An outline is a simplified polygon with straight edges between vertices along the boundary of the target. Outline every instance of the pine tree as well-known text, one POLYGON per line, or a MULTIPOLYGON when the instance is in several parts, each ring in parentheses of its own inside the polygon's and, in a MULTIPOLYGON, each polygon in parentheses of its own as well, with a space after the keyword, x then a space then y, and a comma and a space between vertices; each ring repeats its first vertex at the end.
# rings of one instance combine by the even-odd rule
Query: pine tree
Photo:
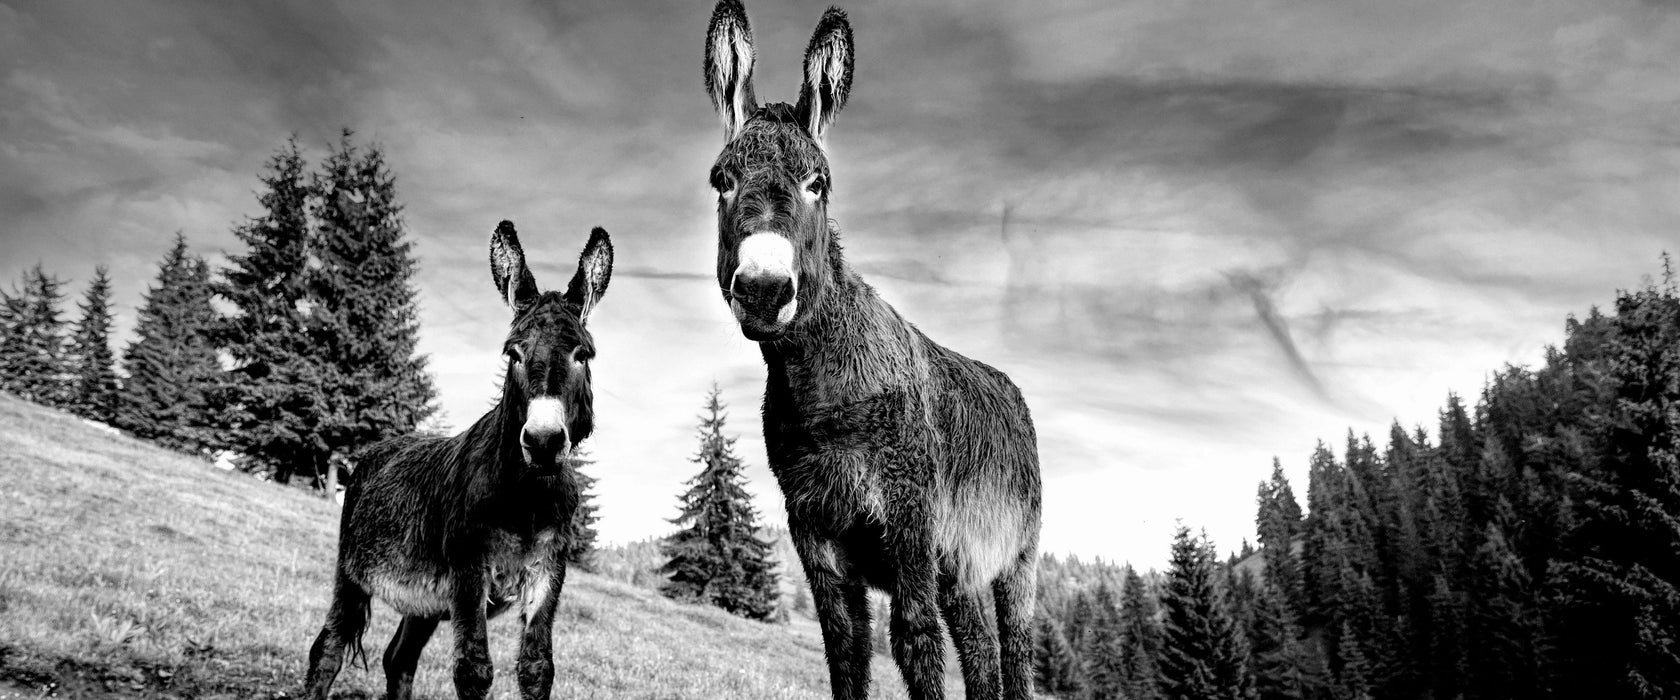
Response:
MULTIPOLYGON (((362 445, 411 431, 434 410, 436 392, 426 369, 426 357, 415 354, 419 329, 412 278, 417 268, 401 221, 395 181, 378 147, 359 148, 352 143, 352 133, 347 129, 320 169, 311 179, 313 220, 317 222, 313 253, 319 263, 305 273, 310 309, 306 326, 322 381, 320 400, 325 410, 316 431, 327 454, 345 455, 362 445)), ((335 474, 324 472, 329 483, 335 474)))
POLYGON ((0 338, 0 388, 27 400, 55 407, 66 406, 71 399, 74 376, 66 363, 65 323, 61 316, 64 281, 46 273, 39 262, 34 267, 24 273, 23 290, 5 296, 5 335, 0 338))
POLYGON ((1300 612, 1304 623, 1313 626, 1323 625, 1334 616, 1337 603, 1341 598, 1336 568, 1331 564, 1336 551, 1342 547, 1331 513, 1340 510, 1340 466, 1326 444, 1319 442, 1310 459, 1306 517, 1303 523, 1301 576, 1303 593, 1300 612))
POLYGON ((1454 587, 1446 574, 1437 572, 1432 581, 1432 588, 1427 599, 1428 622, 1427 657, 1429 684, 1437 697, 1450 698, 1461 697, 1464 687, 1464 679, 1468 672, 1465 646, 1467 605, 1464 593, 1454 587))
POLYGON ((79 305, 81 315, 75 326, 70 347, 70 364, 76 377, 70 409, 82 417, 114 425, 119 405, 121 385, 115 371, 115 358, 109 341, 112 323, 110 278, 106 266, 96 266, 95 275, 79 305))
POLYGON ((665 539, 660 549, 669 559, 660 570, 667 578, 660 591, 673 599, 703 602, 751 619, 767 620, 775 613, 778 590, 770 554, 771 546, 757 537, 757 514, 744 487, 741 460, 733 452, 735 438, 723 436, 726 417, 716 384, 709 394, 699 430, 700 447, 693 461, 703 466, 700 473, 686 483, 691 487, 681 498, 682 513, 671 522, 683 528, 665 539))
POLYGON ((217 389, 222 368, 209 335, 217 317, 210 304, 209 271, 206 262, 189 252, 184 237, 179 235, 161 263, 155 285, 147 291, 137 315, 136 338, 125 350, 123 362, 128 378, 123 384, 118 424, 135 435, 177 450, 196 451, 219 445, 217 389))
POLYGON ((568 564, 583 571, 596 572, 595 563, 598 533, 594 525, 599 519, 594 489, 597 479, 583 472, 581 468, 595 463, 584 448, 579 448, 570 457, 571 467, 576 473, 581 495, 573 516, 571 537, 567 557, 568 564))
POLYGON ((1265 564, 1265 576, 1270 580, 1275 580, 1287 603, 1294 609, 1303 608, 1301 575, 1294 547, 1303 530, 1303 513, 1278 459, 1274 457, 1271 476, 1268 481, 1260 484, 1257 497, 1258 509, 1256 520, 1258 536, 1265 564))
POLYGON ((1085 696, 1089 698, 1111 698, 1124 696, 1123 635, 1119 617, 1119 604, 1112 589, 1106 581, 1100 581, 1091 594, 1093 615, 1079 647, 1079 656, 1083 669, 1085 696))
POLYGON ((1322 677, 1306 647, 1301 640, 1302 631, 1288 607, 1280 583, 1268 576, 1259 583, 1254 601, 1256 606, 1249 619, 1248 635, 1257 697, 1261 700, 1286 700, 1313 697, 1321 695, 1322 677))
POLYGON ((1337 656, 1339 663, 1339 671, 1336 676, 1335 693, 1336 700, 1373 700, 1370 663, 1363 650, 1363 646, 1346 621, 1341 624, 1340 640, 1337 646, 1337 656))
MULTIPOLYGON (((1086 647, 1086 641, 1097 614, 1095 603, 1090 588, 1080 588, 1073 594, 1067 613, 1064 618, 1064 633, 1076 656, 1082 655, 1086 647)), ((1084 659, 1080 658, 1077 667, 1081 687, 1084 687, 1084 659)))
POLYGON ((1613 403, 1600 419, 1607 449, 1600 462, 1571 475, 1568 483, 1576 524, 1566 538, 1569 554, 1552 564, 1550 582, 1556 644, 1554 675, 1557 697, 1607 696, 1653 698, 1680 696, 1680 645, 1674 641, 1674 630, 1680 629, 1680 303, 1668 279, 1663 289, 1653 285, 1618 296, 1610 371, 1614 384, 1613 403))
POLYGON ((1061 624, 1053 617, 1041 614, 1038 618, 1038 627, 1034 657, 1036 681, 1039 687, 1047 693, 1062 695, 1075 695, 1081 690, 1079 662, 1061 624))
POLYGON ((1159 686, 1158 660, 1161 652, 1162 631, 1156 619, 1157 609, 1154 601, 1145 588, 1143 580, 1132 567, 1126 566, 1119 613, 1121 686, 1125 697, 1131 700, 1157 700, 1162 697, 1159 686))
POLYGON ((1168 700, 1233 700, 1250 698, 1253 694, 1252 680, 1246 668, 1242 643, 1216 584, 1215 553, 1205 538, 1194 538, 1187 527, 1179 526, 1172 548, 1167 583, 1161 602, 1165 612, 1165 632, 1160 663, 1161 688, 1168 700))
POLYGON ((14 284, 12 292, 0 288, 0 391, 14 392, 23 375, 21 369, 25 354, 24 350, 22 326, 24 319, 25 302, 14 284))
POLYGON ((324 380, 316 360, 316 350, 308 333, 309 300, 307 282, 311 246, 308 216, 310 187, 305 178, 305 163, 294 136, 268 161, 262 181, 267 189, 258 196, 264 213, 235 228, 233 233, 247 248, 247 252, 229 256, 230 267, 223 270, 214 292, 233 307, 233 312, 217 326, 216 339, 235 365, 228 382, 233 403, 229 411, 236 448, 272 470, 276 481, 285 484, 294 473, 313 474, 330 452, 319 428, 328 410, 322 394, 324 380))
POLYGON ((1491 700, 1514 697, 1536 697, 1540 696, 1537 648, 1539 620, 1533 607, 1528 573, 1517 554, 1509 545, 1501 527, 1491 522, 1485 530, 1485 541, 1474 555, 1467 668, 1471 671, 1466 698, 1491 700))

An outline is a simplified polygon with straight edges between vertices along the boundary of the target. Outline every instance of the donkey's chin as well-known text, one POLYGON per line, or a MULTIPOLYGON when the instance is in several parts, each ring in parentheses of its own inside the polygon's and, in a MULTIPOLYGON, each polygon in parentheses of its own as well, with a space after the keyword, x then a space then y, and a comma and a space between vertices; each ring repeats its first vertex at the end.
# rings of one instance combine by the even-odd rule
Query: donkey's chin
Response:
POLYGON ((522 456, 529 472, 538 476, 545 476, 557 474, 570 463, 571 455, 570 448, 550 455, 534 454, 529 449, 522 449, 522 456))
POLYGON ((731 309, 739 324, 744 336, 750 340, 761 342, 773 341, 782 337, 790 326, 797 309, 797 300, 788 302, 778 311, 773 319, 752 312, 733 299, 730 303, 731 309))
POLYGON ((751 322, 742 322, 741 327, 743 334, 747 339, 758 342, 768 342, 780 339, 785 331, 785 326, 774 325, 770 326, 764 326, 751 322))

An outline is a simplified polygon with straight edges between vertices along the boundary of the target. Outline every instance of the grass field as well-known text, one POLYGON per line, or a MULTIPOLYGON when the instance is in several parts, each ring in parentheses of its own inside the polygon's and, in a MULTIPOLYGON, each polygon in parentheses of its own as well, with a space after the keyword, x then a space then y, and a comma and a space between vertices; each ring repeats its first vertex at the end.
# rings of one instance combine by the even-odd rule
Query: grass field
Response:
MULTIPOLYGON (((59 412, 0 395, 0 697, 85 697, 278 698, 299 696, 307 651, 324 614, 333 562, 337 507, 305 492, 214 469, 205 461, 171 453, 59 412)), ((565 586, 555 631, 558 698, 823 698, 829 695, 818 630, 808 619, 777 626, 745 621, 712 609, 674 604, 647 590, 588 574, 573 574, 565 586)), ((334 691, 341 698, 381 697, 384 682, 376 659, 395 626, 396 614, 376 603, 367 642, 372 669, 346 667, 334 691)), ((497 699, 518 697, 512 677, 518 622, 512 614, 490 622, 497 699)), ((416 695, 451 699, 449 632, 444 624, 421 662, 416 695)), ((887 657, 876 657, 874 697, 905 697, 897 673, 887 657)), ((949 680, 949 694, 960 698, 960 681, 949 680)))

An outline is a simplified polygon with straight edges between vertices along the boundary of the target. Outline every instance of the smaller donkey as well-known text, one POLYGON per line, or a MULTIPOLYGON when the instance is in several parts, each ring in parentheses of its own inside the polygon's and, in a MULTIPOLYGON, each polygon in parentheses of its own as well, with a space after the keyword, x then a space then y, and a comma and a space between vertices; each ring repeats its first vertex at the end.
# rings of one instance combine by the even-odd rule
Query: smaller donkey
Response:
POLYGON ((350 643, 358 657, 374 596, 404 615, 383 657, 388 699, 409 699, 419 655, 441 619, 453 621, 455 644, 454 682, 460 699, 485 699, 493 679, 485 622, 518 602, 524 631, 516 670, 523 698, 549 698, 553 682, 552 623, 564 576, 580 488, 569 452, 593 431, 590 361, 596 350, 585 323, 609 283, 614 253, 606 231, 595 227, 565 293, 539 292, 511 222, 502 221, 490 239, 490 261, 494 282, 515 315, 502 349, 507 362, 500 402, 466 431, 452 438, 416 435, 388 439, 365 449, 348 484, 342 515, 336 581, 326 622, 310 651, 306 693, 312 699, 325 700, 350 643))

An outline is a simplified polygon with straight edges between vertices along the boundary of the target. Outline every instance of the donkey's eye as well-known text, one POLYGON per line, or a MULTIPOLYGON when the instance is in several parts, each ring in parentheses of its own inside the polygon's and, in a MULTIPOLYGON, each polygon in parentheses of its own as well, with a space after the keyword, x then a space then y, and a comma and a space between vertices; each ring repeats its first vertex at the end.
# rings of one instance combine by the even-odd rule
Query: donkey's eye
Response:
POLYGON ((817 175, 812 177, 806 187, 807 191, 814 195, 821 195, 827 190, 827 179, 820 175, 817 175))
POLYGON ((736 180, 726 172, 720 170, 713 173, 711 179, 711 186, 721 195, 726 195, 734 191, 736 187, 736 180))
POLYGON ((574 362, 582 363, 586 363, 595 357, 593 350, 583 347, 579 347, 573 351, 572 358, 574 362))
POLYGON ((523 352, 516 346, 509 346, 505 351, 505 353, 510 360, 516 364, 522 364, 524 359, 523 352))

